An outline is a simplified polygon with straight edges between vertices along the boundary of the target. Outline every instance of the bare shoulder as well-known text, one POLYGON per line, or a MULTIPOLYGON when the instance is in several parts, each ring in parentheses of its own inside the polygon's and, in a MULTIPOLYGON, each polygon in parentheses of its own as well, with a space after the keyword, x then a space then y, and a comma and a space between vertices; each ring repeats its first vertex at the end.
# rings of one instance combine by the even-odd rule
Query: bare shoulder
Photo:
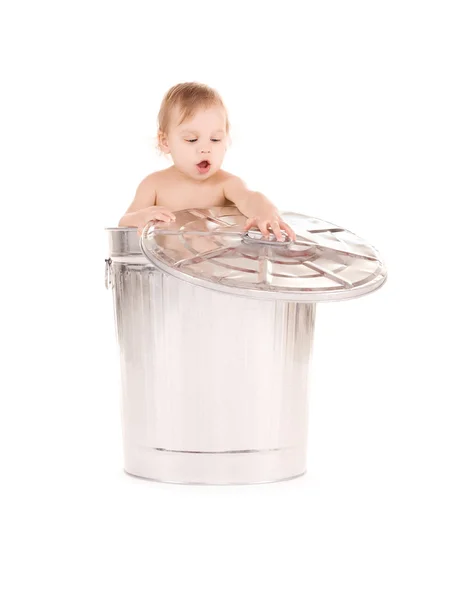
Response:
POLYGON ((168 169, 163 169, 165 170, 156 171, 144 177, 138 185, 137 189, 142 189, 154 188, 161 184, 167 176, 168 169))
POLYGON ((158 189, 161 185, 164 178, 163 171, 158 171, 151 173, 144 177, 137 186, 134 199, 126 212, 134 212, 150 206, 154 206, 156 203, 158 189))
POLYGON ((223 192, 226 199, 233 201, 234 197, 239 195, 248 191, 248 188, 245 181, 243 179, 236 175, 222 170, 221 173, 223 192))
POLYGON ((221 168, 219 172, 220 178, 222 183, 226 183, 235 182, 233 183, 240 182, 244 182, 241 178, 236 175, 222 169, 221 168))

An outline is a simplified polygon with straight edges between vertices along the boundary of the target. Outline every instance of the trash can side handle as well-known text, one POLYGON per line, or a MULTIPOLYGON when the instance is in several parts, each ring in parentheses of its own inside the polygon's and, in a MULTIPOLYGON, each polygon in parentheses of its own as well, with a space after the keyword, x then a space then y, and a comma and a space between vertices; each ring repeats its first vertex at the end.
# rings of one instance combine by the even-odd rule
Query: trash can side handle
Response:
POLYGON ((109 259, 105 259, 105 286, 107 290, 112 286, 111 273, 111 266, 112 262, 111 258, 107 258, 109 259))

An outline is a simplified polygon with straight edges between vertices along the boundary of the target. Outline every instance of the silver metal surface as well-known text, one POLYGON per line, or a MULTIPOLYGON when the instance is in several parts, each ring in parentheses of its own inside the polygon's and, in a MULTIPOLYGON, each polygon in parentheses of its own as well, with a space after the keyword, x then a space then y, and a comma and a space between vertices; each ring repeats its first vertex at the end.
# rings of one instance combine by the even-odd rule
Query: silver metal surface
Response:
POLYGON ((116 257, 131 257, 134 255, 141 255, 142 253, 139 244, 139 237, 137 232, 137 228, 127 227, 123 227, 121 228, 105 228, 109 235, 108 234, 109 255, 111 258, 116 257))
MULTIPOLYGON (((221 293, 184 282, 160 271, 150 264, 138 264, 134 246, 134 253, 111 261, 109 268, 114 303, 116 331, 120 354, 125 470, 131 474, 166 482, 221 484, 257 483, 281 480, 299 475, 305 471, 306 459, 308 371, 313 336, 315 305, 260 301, 221 293)), ((110 229, 108 237, 117 238, 117 229, 110 229)), ((110 247, 119 248, 120 244, 113 238, 110 247)))
POLYGON ((304 222, 301 214, 287 220, 297 234, 296 246, 285 233, 283 240, 261 239, 259 232, 242 232, 237 209, 226 207, 216 209, 179 211, 175 214, 181 231, 175 231, 172 224, 159 227, 149 223, 140 239, 135 228, 108 228, 110 257, 106 262, 106 285, 113 292, 116 332, 120 353, 124 466, 127 473, 162 482, 217 485, 274 482, 298 477, 306 471, 308 419, 309 368, 311 362, 316 306, 305 298, 342 299, 370 292, 385 281, 385 271, 375 251, 341 228, 316 220, 307 232, 298 233, 298 223, 304 222), (230 262, 231 252, 236 248, 250 261, 251 269, 230 262), (273 270, 286 267, 282 274, 290 285, 275 283, 273 270), (238 276, 250 272, 252 278, 238 285, 238 276), (301 302, 291 301, 292 288, 301 302), (223 278, 230 280, 231 285, 222 284, 223 278), (310 283, 322 279, 319 286, 310 283))
POLYGON ((386 270, 376 249, 355 234, 326 221, 296 213, 282 213, 282 217, 296 232, 295 242, 284 231, 280 242, 272 232, 268 240, 257 230, 244 231, 246 219, 234 205, 207 209, 188 209, 175 212, 176 222, 151 222, 144 228, 140 242, 141 251, 159 269, 184 281, 213 290, 253 298, 300 302, 338 301, 365 295, 381 287, 386 279, 386 270))

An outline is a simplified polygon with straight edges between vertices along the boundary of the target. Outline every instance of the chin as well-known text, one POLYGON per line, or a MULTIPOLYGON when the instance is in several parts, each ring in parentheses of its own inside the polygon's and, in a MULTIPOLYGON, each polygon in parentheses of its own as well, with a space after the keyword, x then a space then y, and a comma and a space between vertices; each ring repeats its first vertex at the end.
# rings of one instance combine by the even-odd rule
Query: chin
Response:
POLYGON ((203 181, 211 177, 216 171, 216 169, 212 168, 209 172, 204 174, 196 173, 193 174, 193 178, 199 181, 203 181))

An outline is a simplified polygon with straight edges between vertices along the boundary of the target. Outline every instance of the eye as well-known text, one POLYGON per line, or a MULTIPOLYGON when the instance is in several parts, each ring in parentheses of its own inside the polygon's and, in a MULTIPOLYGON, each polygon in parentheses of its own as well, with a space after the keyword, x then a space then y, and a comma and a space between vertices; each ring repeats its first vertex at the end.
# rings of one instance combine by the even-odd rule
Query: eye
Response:
POLYGON ((192 139, 190 140, 186 140, 187 142, 191 142, 192 143, 197 141, 197 139, 192 139))
POLYGON ((222 140, 216 139, 211 139, 212 142, 219 142, 222 140))

